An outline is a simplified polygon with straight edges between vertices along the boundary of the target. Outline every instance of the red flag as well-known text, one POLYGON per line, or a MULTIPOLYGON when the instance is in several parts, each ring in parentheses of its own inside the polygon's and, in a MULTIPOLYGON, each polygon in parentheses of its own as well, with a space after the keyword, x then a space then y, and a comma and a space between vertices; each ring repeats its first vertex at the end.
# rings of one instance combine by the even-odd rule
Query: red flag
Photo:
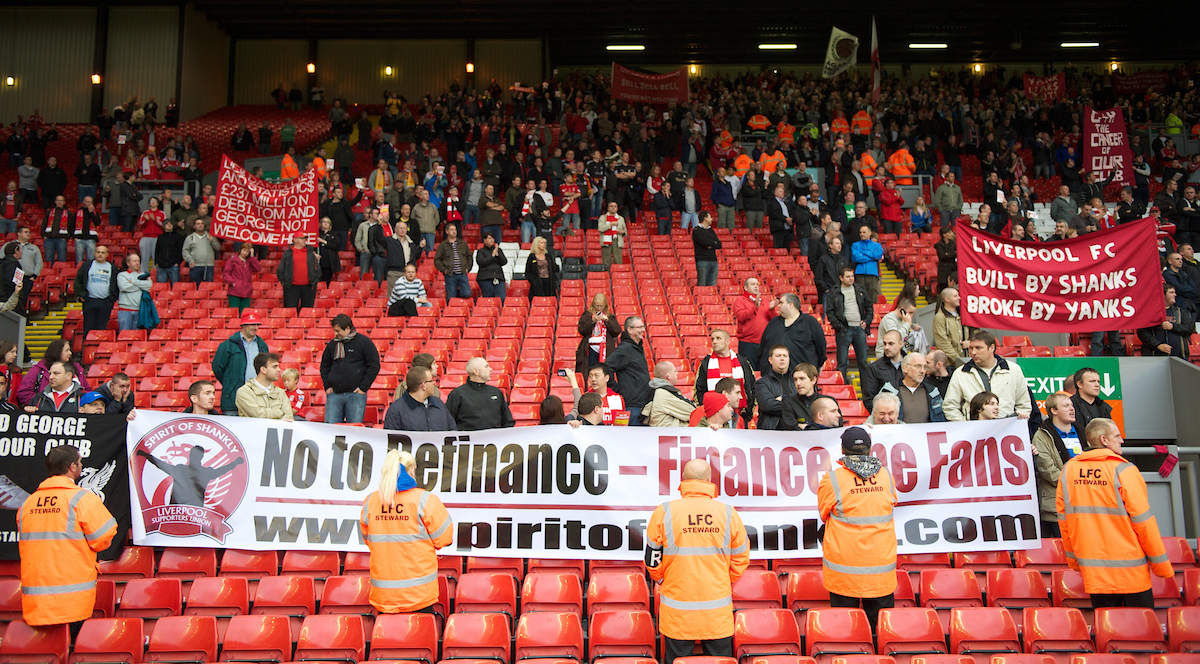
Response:
POLYGON ((877 35, 876 28, 875 19, 873 16, 872 21, 872 35, 871 58, 872 80, 872 91, 871 96, 873 104, 877 104, 879 99, 881 88, 881 70, 877 35))

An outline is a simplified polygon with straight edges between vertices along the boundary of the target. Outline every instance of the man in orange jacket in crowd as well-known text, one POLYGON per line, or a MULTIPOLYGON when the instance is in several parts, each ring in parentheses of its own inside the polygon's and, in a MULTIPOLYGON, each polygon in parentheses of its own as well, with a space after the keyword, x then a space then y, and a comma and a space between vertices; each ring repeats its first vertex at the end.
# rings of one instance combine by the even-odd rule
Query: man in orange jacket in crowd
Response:
POLYGON ((1150 574, 1168 579, 1174 575, 1155 518, 1150 511, 1146 485, 1138 468, 1121 456, 1123 438, 1118 427, 1110 418, 1093 418, 1085 428, 1086 450, 1067 461, 1060 474, 1056 499, 1056 509, 1068 565, 1082 573, 1085 590, 1090 594, 1093 608, 1114 607, 1134 607, 1155 608, 1150 574))
POLYGON ((704 459, 694 459, 684 464, 680 486, 681 498, 664 503, 655 510, 648 525, 645 561, 652 579, 660 582, 660 599, 659 630, 665 639, 664 664, 673 664, 676 658, 691 655, 695 641, 700 641, 705 655, 727 657, 733 656, 732 636, 734 632, 732 585, 747 569, 749 560, 747 532, 735 508, 715 500, 716 487, 711 481, 711 469, 704 459))
POLYGON ((897 584, 896 575, 897 545, 893 516, 897 495, 891 474, 876 457, 870 455, 872 443, 869 434, 862 427, 850 427, 843 432, 841 438, 844 457, 821 479, 818 489, 818 503, 821 519, 824 524, 823 549, 824 588, 830 591, 831 607, 863 608, 873 629, 880 609, 894 607, 894 594, 897 584))
POLYGON ((280 169, 280 179, 284 181, 289 181, 298 178, 300 174, 295 158, 295 151, 294 147, 289 147, 287 152, 282 157, 280 169))
POLYGON ((76 485, 84 467, 78 449, 67 444, 52 448, 44 461, 50 475, 24 503, 18 515, 19 557, 28 563, 21 566, 22 609, 24 621, 33 626, 69 624, 73 640, 85 620, 91 617, 95 603, 97 571, 96 554, 108 548, 117 531, 116 521, 97 495, 76 485))
POLYGON ((914 159, 908 149, 907 143, 902 140, 899 144, 899 148, 888 158, 887 163, 889 169, 895 178, 898 185, 909 185, 913 184, 912 176, 916 171, 916 167, 914 159))

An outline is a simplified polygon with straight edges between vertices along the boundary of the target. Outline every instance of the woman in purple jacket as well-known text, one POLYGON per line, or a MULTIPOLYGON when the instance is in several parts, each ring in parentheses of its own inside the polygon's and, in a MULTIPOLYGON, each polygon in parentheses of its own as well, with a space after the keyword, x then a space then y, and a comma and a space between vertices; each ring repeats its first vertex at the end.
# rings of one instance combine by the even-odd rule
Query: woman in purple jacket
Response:
POLYGON ((222 279, 228 286, 228 304, 230 308, 236 307, 240 315, 243 310, 251 305, 252 285, 252 275, 261 271, 259 260, 253 254, 253 244, 246 242, 240 246, 238 253, 233 256, 226 261, 222 271, 222 279))
MULTIPOLYGON (((68 362, 73 357, 70 342, 64 339, 59 339, 52 342, 48 347, 43 359, 35 364, 24 376, 17 392, 17 405, 24 406, 35 402, 37 398, 49 384, 49 370, 54 363, 59 361, 68 362)), ((76 379, 82 391, 87 392, 92 390, 82 366, 78 363, 74 363, 76 371, 76 379)))

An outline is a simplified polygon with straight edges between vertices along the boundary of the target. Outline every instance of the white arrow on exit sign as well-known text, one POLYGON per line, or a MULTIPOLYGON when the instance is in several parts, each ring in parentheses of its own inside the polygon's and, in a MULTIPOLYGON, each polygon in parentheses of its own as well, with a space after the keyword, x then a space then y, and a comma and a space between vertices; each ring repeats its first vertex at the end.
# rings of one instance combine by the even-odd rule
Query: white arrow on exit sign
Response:
POLYGON ((1103 376, 1104 381, 1100 388, 1101 393, 1106 397, 1110 396, 1116 389, 1116 386, 1111 383, 1109 374, 1105 373, 1103 376))

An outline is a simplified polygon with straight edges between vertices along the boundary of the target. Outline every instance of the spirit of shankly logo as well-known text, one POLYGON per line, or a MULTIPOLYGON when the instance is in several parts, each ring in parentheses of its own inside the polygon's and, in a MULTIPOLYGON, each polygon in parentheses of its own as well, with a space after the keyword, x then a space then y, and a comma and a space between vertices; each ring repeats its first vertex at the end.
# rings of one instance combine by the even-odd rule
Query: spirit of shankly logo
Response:
POLYGON ((148 433, 139 440, 131 460, 134 483, 147 532, 182 537, 203 534, 222 544, 233 528, 225 522, 239 505, 247 490, 247 475, 244 449, 234 434, 224 427, 211 421, 197 418, 187 418, 166 423, 148 433))

